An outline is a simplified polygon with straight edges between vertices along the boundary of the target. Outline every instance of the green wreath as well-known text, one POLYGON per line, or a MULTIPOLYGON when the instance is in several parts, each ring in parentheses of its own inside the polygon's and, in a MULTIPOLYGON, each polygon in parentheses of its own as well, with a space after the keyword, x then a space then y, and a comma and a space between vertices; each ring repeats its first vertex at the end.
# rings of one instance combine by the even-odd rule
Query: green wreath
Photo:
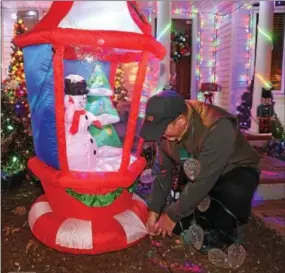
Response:
POLYGON ((188 43, 189 43, 189 39, 187 35, 186 34, 173 32, 171 35, 171 58, 173 58, 174 62, 177 63, 179 62, 183 55, 184 56, 190 54, 190 49, 188 43))

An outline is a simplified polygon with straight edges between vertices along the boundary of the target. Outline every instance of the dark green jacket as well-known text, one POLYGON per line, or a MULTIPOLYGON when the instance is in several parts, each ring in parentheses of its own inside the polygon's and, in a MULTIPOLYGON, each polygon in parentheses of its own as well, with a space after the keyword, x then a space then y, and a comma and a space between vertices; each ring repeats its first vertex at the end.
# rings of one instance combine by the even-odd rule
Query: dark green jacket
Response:
POLYGON ((223 175, 233 169, 239 167, 250 167, 256 169, 259 173, 259 164, 260 158, 257 152, 251 146, 238 129, 236 117, 218 107, 197 101, 187 101, 189 124, 186 132, 180 142, 171 142, 165 139, 160 140, 157 144, 158 148, 154 168, 156 179, 153 186, 152 194, 149 209, 160 214, 164 209, 170 218, 176 222, 182 218, 192 214, 194 210, 204 197, 206 197, 221 175, 223 175), (178 201, 165 209, 165 198, 169 193, 172 183, 172 170, 176 164, 183 164, 183 160, 180 155, 184 153, 186 149, 186 154, 195 156, 200 161, 201 170, 199 175, 194 182, 187 183, 178 201))

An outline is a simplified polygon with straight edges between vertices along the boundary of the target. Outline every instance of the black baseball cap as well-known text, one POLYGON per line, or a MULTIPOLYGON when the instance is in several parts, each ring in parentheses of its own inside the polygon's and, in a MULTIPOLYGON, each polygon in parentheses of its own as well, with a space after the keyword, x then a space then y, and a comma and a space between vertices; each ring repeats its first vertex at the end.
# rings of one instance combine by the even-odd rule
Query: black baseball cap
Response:
POLYGON ((172 90, 165 90, 151 97, 148 101, 146 107, 145 119, 140 132, 140 136, 147 141, 155 141, 162 137, 168 125, 173 121, 181 114, 187 112, 187 106, 185 102, 183 97, 179 94, 172 90))

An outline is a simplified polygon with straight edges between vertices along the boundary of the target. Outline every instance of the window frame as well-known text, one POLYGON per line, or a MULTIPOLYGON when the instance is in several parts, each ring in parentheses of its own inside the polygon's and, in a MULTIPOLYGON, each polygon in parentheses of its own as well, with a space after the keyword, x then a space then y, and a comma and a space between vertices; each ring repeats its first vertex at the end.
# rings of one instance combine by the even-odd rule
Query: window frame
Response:
MULTIPOLYGON (((34 24, 33 24, 32 28, 33 27, 38 23, 40 19, 39 18, 39 10, 35 8, 29 8, 31 9, 24 8, 26 9, 18 9, 16 12, 17 19, 23 19, 25 25, 26 25, 25 22, 29 20, 32 20, 34 24)), ((28 30, 30 30, 29 27, 28 30)))
MULTIPOLYGON (((252 51, 251 72, 250 78, 252 78, 254 71, 254 67, 256 56, 255 52, 256 42, 257 44, 256 37, 256 30, 257 18, 257 14, 259 14, 259 7, 253 7, 252 15, 253 17, 253 24, 252 39, 252 43, 253 49, 252 51)), ((275 93, 273 94, 280 94, 284 95, 285 93, 285 36, 284 34, 283 53, 282 71, 281 80, 281 90, 271 90, 275 93)), ((274 13, 285 13, 285 9, 284 6, 275 6, 274 9, 274 13)), ((285 20, 284 23, 285 25, 285 20)))

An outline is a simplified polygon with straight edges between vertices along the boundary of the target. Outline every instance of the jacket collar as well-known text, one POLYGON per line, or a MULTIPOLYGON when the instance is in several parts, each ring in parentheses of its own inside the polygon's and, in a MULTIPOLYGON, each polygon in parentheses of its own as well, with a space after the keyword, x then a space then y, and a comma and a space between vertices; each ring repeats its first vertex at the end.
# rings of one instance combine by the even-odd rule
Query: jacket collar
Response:
POLYGON ((180 137, 179 136, 178 142, 181 142, 188 137, 191 129, 191 125, 193 121, 193 111, 194 111, 190 104, 191 103, 187 103, 187 109, 188 107, 186 119, 188 120, 188 123, 184 131, 180 137))

